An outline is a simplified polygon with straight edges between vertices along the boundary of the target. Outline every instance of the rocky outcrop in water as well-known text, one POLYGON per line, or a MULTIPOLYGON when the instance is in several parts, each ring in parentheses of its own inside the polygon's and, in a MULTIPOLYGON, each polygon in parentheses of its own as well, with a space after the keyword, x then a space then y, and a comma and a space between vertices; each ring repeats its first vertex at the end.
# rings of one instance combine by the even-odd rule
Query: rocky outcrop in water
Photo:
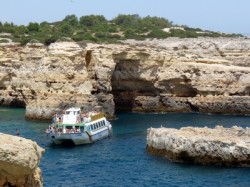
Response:
POLYGON ((250 129, 248 128, 245 129, 240 127, 235 126, 231 128, 223 128, 222 126, 218 126, 213 129, 207 128, 201 128, 187 127, 179 129, 167 128, 152 128, 148 129, 147 138, 147 151, 150 153, 163 156, 175 162, 179 162, 199 164, 206 165, 216 165, 235 166, 250 167, 250 129))
POLYGON ((41 171, 38 165, 44 150, 40 147, 34 142, 30 140, 23 138, 0 133, 0 186, 13 186, 20 187, 29 186, 42 187, 43 185, 42 180, 42 176, 41 171))
POLYGON ((208 38, 186 39, 171 38, 164 40, 153 40, 139 41, 129 40, 122 44, 88 44, 83 46, 74 42, 57 42, 47 47, 38 43, 30 43, 23 47, 15 43, 0 44, 0 105, 26 106, 26 118, 50 119, 53 113, 71 106, 81 107, 84 111, 91 110, 98 106, 109 116, 113 116, 116 110, 125 110, 143 112, 190 112, 236 114, 250 114, 250 39, 242 38, 208 38))

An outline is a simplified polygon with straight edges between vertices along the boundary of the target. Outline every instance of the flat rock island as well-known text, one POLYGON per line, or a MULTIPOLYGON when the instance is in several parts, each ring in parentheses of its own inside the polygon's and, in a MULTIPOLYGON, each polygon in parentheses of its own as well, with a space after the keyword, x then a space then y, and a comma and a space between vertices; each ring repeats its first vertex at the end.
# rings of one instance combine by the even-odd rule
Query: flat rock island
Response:
POLYGON ((149 128, 147 132, 147 152, 156 155, 164 156, 170 160, 176 162, 187 163, 191 163, 205 165, 221 165, 225 166, 248 167, 250 166, 250 128, 245 128, 234 126, 230 128, 225 128, 221 126, 217 126, 213 129, 205 127, 204 128, 190 127, 184 127, 180 129, 168 128, 149 128))

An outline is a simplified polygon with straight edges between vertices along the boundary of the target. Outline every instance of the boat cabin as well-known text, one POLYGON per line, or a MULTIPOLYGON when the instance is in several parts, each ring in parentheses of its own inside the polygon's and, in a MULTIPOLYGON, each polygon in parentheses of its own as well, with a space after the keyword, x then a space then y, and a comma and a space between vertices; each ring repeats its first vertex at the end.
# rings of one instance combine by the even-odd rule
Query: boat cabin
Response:
POLYGON ((80 123, 81 117, 81 112, 80 108, 69 108, 71 109, 67 109, 63 115, 62 118, 62 123, 65 124, 75 124, 80 123))

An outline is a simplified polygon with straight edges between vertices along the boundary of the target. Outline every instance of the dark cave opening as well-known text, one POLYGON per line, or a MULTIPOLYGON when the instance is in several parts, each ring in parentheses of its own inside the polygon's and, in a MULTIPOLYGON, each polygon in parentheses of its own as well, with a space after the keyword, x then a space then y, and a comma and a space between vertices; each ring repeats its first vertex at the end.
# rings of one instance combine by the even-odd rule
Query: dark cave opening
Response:
POLYGON ((14 99, 10 102, 9 106, 20 108, 25 108, 26 106, 25 102, 21 100, 15 99, 14 99))
POLYGON ((140 90, 118 90, 115 88, 112 92, 114 98, 115 108, 115 112, 128 112, 135 111, 135 107, 136 108, 139 106, 137 102, 136 103, 136 98, 139 96, 149 96, 154 97, 156 96, 155 92, 152 92, 140 90))
POLYGON ((17 108, 26 108, 26 103, 22 100, 20 100, 16 98, 12 99, 7 99, 3 98, 1 99, 0 100, 0 105, 3 106, 7 106, 17 108))
POLYGON ((133 93, 131 92, 126 92, 126 94, 124 90, 122 94, 122 92, 118 90, 115 90, 112 92, 113 94, 115 106, 115 111, 117 112, 126 111, 130 111, 128 112, 132 111, 133 107, 133 105, 135 97, 133 93))
POLYGON ((192 112, 197 113, 201 112, 199 111, 199 107, 198 107, 194 105, 189 102, 188 103, 190 107, 192 112))
POLYGON ((117 112, 124 111, 129 112, 133 111, 136 106, 136 101, 135 101, 138 96, 156 96, 156 91, 154 87, 153 83, 154 82, 143 79, 140 77, 139 68, 139 63, 140 62, 131 60, 132 61, 124 60, 118 62, 117 61, 115 69, 113 73, 111 81, 113 98, 114 98, 115 108, 115 112, 117 112))

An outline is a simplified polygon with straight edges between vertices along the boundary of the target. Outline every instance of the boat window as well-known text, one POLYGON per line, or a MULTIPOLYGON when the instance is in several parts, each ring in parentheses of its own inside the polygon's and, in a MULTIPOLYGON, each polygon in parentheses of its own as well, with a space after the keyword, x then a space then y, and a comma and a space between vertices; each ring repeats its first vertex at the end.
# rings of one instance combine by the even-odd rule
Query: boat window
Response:
POLYGON ((95 125, 94 123, 94 128, 97 129, 96 123, 95 125))
POLYGON ((91 130, 94 130, 94 126, 92 124, 91 126, 91 130))

